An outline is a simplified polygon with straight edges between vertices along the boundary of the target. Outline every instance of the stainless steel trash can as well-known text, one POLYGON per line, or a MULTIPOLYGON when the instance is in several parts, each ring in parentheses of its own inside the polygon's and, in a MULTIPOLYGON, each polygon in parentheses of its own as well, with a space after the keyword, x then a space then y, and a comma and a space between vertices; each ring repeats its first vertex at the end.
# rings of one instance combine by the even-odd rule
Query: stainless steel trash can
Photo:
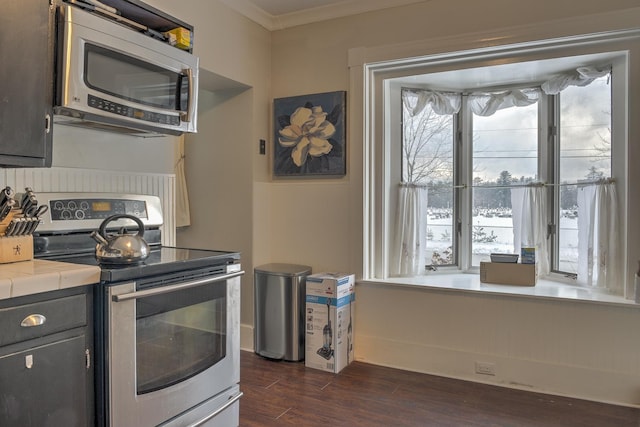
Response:
POLYGON ((305 345, 305 320, 304 316, 306 292, 306 278, 311 272, 311 267, 302 265, 274 263, 256 267, 254 271, 254 348, 256 353, 267 358, 282 359, 289 361, 299 361, 304 359, 305 345))

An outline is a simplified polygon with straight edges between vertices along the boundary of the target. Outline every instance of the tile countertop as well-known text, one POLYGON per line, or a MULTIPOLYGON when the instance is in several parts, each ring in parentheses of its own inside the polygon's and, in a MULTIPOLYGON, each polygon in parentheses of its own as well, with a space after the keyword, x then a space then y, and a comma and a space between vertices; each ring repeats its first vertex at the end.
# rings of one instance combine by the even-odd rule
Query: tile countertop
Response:
POLYGON ((54 261, 33 259, 33 260, 16 262, 4 264, 0 264, 0 299, 4 299, 50 291, 98 283, 100 279, 100 268, 96 266, 91 266, 54 261))

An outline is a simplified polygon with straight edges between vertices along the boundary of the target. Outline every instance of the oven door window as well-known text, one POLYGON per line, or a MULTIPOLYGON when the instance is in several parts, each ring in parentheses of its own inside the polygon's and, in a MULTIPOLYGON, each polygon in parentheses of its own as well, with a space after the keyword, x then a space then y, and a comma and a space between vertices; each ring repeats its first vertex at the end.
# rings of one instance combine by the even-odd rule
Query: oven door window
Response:
POLYGON ((226 285, 224 282, 191 288, 165 294, 136 299, 136 361, 137 393, 142 394, 165 388, 185 380, 211 367, 226 356, 226 344, 227 317, 226 308, 226 285))
POLYGON ((84 73, 85 83, 89 88, 123 99, 142 104, 175 111, 186 111, 188 104, 188 80, 184 74, 168 70, 155 65, 121 53, 90 44, 85 44, 85 68, 84 73))

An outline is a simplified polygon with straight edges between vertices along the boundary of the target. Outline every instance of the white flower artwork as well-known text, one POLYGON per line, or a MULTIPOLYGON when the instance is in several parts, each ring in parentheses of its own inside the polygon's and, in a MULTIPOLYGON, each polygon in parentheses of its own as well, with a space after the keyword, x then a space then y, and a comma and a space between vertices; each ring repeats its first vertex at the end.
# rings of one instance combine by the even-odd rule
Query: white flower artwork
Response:
POLYGON ((346 91, 333 92, 275 99, 274 104, 275 131, 274 158, 274 175, 279 176, 323 175, 341 176, 346 174, 345 149, 345 113, 346 91))

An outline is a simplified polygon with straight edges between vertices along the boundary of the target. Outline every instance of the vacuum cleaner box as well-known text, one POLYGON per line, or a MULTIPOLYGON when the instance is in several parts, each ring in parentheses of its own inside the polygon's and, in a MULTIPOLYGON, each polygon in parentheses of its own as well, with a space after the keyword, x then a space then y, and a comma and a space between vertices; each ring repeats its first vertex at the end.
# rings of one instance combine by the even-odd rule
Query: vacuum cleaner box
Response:
POLYGON ((338 373, 354 359, 353 342, 354 337, 355 275, 340 273, 318 273, 307 276, 306 281, 306 305, 305 366, 330 372, 338 373))
POLYGON ((535 264, 503 263, 480 262, 480 282, 485 283, 526 286, 535 286, 537 279, 535 264))

